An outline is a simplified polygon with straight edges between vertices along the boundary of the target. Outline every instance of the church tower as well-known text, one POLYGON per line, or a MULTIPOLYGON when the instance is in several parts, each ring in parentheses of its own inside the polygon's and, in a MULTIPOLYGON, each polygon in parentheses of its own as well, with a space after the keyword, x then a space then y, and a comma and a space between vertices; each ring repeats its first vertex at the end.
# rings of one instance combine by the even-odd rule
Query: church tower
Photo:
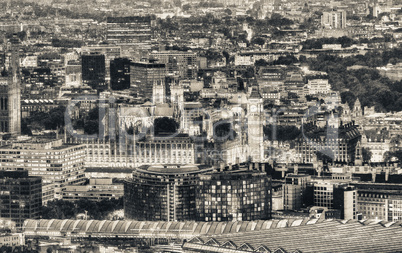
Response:
POLYGON ((8 46, 7 51, 8 51, 7 55, 9 64, 5 68, 2 72, 0 79, 0 133, 6 134, 7 133, 17 136, 21 134, 21 104, 20 100, 21 96, 21 81, 19 71, 19 41, 17 37, 13 37, 7 46, 8 46))
POLYGON ((253 162, 262 162, 264 157, 263 136, 263 101, 258 91, 258 88, 254 86, 252 90, 248 100, 247 113, 247 125, 249 156, 253 162))
POLYGON ((159 80, 153 82, 153 103, 154 105, 163 104, 167 101, 165 101, 166 96, 165 91, 166 91, 165 84, 163 81, 159 80))

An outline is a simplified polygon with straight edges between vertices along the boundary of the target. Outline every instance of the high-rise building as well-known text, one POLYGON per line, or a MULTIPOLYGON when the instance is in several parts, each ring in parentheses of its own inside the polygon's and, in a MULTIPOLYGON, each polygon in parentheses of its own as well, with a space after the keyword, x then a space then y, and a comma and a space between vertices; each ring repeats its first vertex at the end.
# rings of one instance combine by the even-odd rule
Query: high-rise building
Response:
POLYGON ((132 61, 127 58, 116 58, 110 62, 110 75, 111 89, 114 90, 121 90, 130 88, 130 68, 131 62, 132 61))
POLYGON ((123 44, 141 42, 148 41, 152 38, 151 21, 152 21, 150 16, 133 16, 131 17, 107 17, 107 41, 112 44, 123 44))
POLYGON ((106 72, 105 67, 105 55, 96 54, 92 54, 90 55, 82 55, 82 80, 84 84, 86 84, 95 89, 106 89, 106 83, 105 76, 106 72))
POLYGON ((271 178, 264 172, 257 170, 250 170, 241 168, 230 170, 235 167, 230 165, 229 170, 218 172, 200 175, 200 180, 198 184, 196 194, 197 216, 197 220, 202 221, 239 221, 262 220, 271 218, 271 209, 272 205, 271 192, 271 178))
POLYGON ((38 176, 42 178, 43 184, 54 184, 54 198, 60 198, 65 185, 74 184, 80 184, 84 182, 84 169, 85 145, 63 145, 61 140, 48 140, 32 139, 30 140, 16 141, 10 144, 6 143, 0 147, 0 166, 1 170, 27 170, 30 176, 38 176))
POLYGON ((342 29, 346 28, 346 11, 332 11, 330 12, 323 12, 322 16, 321 17, 321 26, 325 29, 342 29))
POLYGON ((166 71, 165 64, 144 62, 135 62, 130 65, 130 83, 131 89, 136 97, 143 100, 152 98, 153 89, 154 85, 165 85, 166 71))
POLYGON ((111 65, 111 61, 117 58, 121 58, 121 48, 120 46, 110 45, 100 45, 98 46, 94 46, 82 47, 82 55, 94 55, 92 54, 104 55, 105 65, 105 81, 107 85, 111 80, 111 68, 110 70, 111 65))
POLYGON ((191 165, 179 166, 181 165, 162 165, 158 166, 144 166, 137 168, 133 174, 133 178, 124 182, 124 214, 126 219, 144 220, 155 221, 153 220, 168 221, 196 220, 196 189, 199 179, 199 175, 211 171, 211 168, 204 168, 191 165))
POLYGON ((178 78, 185 79, 195 79, 197 76, 198 67, 197 63, 198 59, 197 53, 193 52, 169 51, 161 51, 159 52, 152 52, 149 57, 152 59, 157 60, 158 63, 165 64, 166 68, 167 75, 178 78))
POLYGON ((8 59, 8 65, 4 71, 4 75, 0 77, 0 133, 6 133, 14 135, 19 135, 21 132, 21 86, 21 81, 19 72, 18 39, 14 37, 9 46, 9 51, 7 55, 8 59))
POLYGON ((283 199, 284 203, 283 204, 284 210, 299 210, 303 207, 306 196, 306 189, 307 183, 312 177, 308 175, 298 175, 290 174, 285 177, 285 182, 283 185, 283 199))
POLYGON ((9 218, 16 223, 17 227, 21 227, 25 219, 36 219, 40 217, 40 212, 42 205, 42 179, 39 177, 34 177, 28 176, 28 171, 0 171, 0 186, 1 190, 0 199, 0 210, 1 218, 9 218))

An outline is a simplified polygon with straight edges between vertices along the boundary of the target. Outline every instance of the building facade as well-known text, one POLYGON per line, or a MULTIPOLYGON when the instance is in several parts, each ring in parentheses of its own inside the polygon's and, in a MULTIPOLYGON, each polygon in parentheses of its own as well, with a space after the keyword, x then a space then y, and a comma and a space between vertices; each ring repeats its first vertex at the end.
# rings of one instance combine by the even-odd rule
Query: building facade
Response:
POLYGON ((308 175, 296 175, 290 174, 285 177, 285 182, 283 185, 283 210, 300 210, 303 206, 304 200, 306 193, 306 188, 307 184, 312 177, 308 175))
POLYGON ((28 171, 0 171, 0 183, 1 193, 0 197, 1 205, 0 213, 2 218, 8 218, 15 222, 16 222, 17 227, 21 227, 25 219, 32 219, 39 218, 42 205, 42 179, 39 177, 32 177, 28 176, 28 171))
POLYGON ((314 126, 308 130, 306 126, 303 130, 303 136, 296 141, 296 149, 301 163, 312 163, 317 156, 321 157, 321 158, 336 162, 341 162, 354 163, 355 161, 357 151, 357 145, 361 138, 361 135, 358 129, 358 126, 353 123, 347 123, 349 124, 342 125, 338 128, 328 127, 319 128, 314 126))
POLYGON ((166 71, 169 76, 175 77, 183 79, 195 79, 197 76, 198 67, 197 63, 198 59, 197 53, 193 52, 168 51, 167 51, 162 51, 158 52, 153 52, 150 54, 150 58, 158 61, 158 63, 165 64, 166 68, 166 71))
POLYGON ((151 25, 151 21, 152 21, 150 16, 132 16, 130 17, 107 17, 107 40, 109 43, 118 45, 121 44, 133 43, 149 41, 152 37, 151 25))
POLYGON ((321 19, 321 26, 325 29, 342 29, 346 28, 346 11, 333 11, 329 12, 323 12, 321 19))
POLYGON ((110 77, 111 89, 116 90, 121 90, 130 88, 130 68, 131 62, 132 61, 127 58, 117 58, 111 61, 110 62, 110 77))
POLYGON ((212 170, 209 168, 201 168, 191 165, 179 166, 181 165, 160 165, 158 166, 143 166, 135 170, 133 174, 133 178, 124 182, 124 212, 125 218, 129 219, 155 221, 175 221, 196 220, 196 189, 199 179, 199 175, 212 170))
POLYGON ((105 59, 105 55, 101 54, 93 54, 89 55, 82 55, 81 62, 82 60, 82 80, 84 84, 86 84, 95 89, 105 89, 106 87, 106 83, 105 76, 106 78, 105 59))
POLYGON ((84 167, 85 145, 63 145, 61 140, 52 141, 48 140, 33 139, 19 142, 14 142, 11 144, 5 144, 0 147, 1 170, 12 170, 16 171, 24 169, 28 171, 30 176, 38 176, 42 178, 42 184, 54 184, 54 198, 62 198, 62 192, 66 185, 73 184, 81 184, 84 180, 84 167))
POLYGON ((402 189, 401 185, 397 184, 383 183, 354 183, 353 185, 357 188, 358 192, 358 198, 357 203, 358 205, 358 209, 361 214, 363 219, 376 219, 394 222, 402 220, 402 189))
POLYGON ((159 137, 149 137, 139 140, 135 140, 135 146, 133 136, 124 140, 119 143, 119 140, 85 140, 73 138, 68 138, 67 143, 81 144, 85 146, 85 158, 84 156, 85 167, 135 167, 145 165, 172 164, 178 164, 182 165, 189 164, 196 164, 195 142, 187 135, 180 134, 169 138, 159 137))
POLYGON ((272 210, 271 187, 271 178, 264 172, 256 170, 239 169, 200 175, 200 179, 196 193, 196 200, 197 220, 202 221, 245 221, 270 219, 272 210))
POLYGON ((134 94, 137 98, 146 99, 146 98, 151 99, 153 94, 152 95, 154 85, 165 85, 166 71, 165 64, 156 63, 140 62, 135 62, 130 65, 130 88, 134 94))
POLYGON ((113 183, 113 178, 90 178, 88 184, 82 185, 69 185, 65 186, 65 190, 63 192, 63 200, 73 201, 82 200, 82 199, 94 201, 99 201, 107 199, 118 199, 124 196, 124 190, 123 183, 113 183))

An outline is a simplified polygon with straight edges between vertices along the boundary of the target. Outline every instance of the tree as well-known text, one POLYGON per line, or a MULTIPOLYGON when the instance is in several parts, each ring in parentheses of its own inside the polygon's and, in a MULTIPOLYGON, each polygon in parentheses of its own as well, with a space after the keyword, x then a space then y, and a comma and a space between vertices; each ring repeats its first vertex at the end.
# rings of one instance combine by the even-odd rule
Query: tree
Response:
POLYGON ((369 150, 371 149, 365 148, 363 146, 362 150, 362 154, 363 162, 370 162, 370 161, 372 157, 372 152, 369 150))
POLYGON ((232 125, 231 123, 226 120, 222 120, 217 122, 214 124, 214 139, 218 140, 222 140, 222 138, 225 140, 229 139, 232 140, 237 136, 236 132, 233 130, 232 125))
POLYGON ((229 16, 233 15, 232 14, 232 11, 228 8, 227 8, 223 11, 229 16))
POLYGON ((256 61, 255 64, 256 67, 264 67, 269 65, 269 64, 266 60, 262 59, 260 59, 256 61))
POLYGON ((191 5, 190 4, 186 4, 182 6, 182 10, 185 12, 191 9, 191 5))
POLYGON ((263 130, 264 134, 265 137, 270 140, 287 141, 294 140, 301 135, 301 130, 294 126, 290 126, 270 125, 266 125, 268 126, 264 126, 263 130))
POLYGON ((260 37, 255 37, 257 38, 253 38, 251 42, 254 44, 262 46, 265 44, 265 39, 264 39, 260 37))
POLYGON ((295 56, 291 55, 286 55, 288 56, 281 56, 277 59, 279 60, 274 61, 274 65, 289 65, 299 62, 297 58, 295 56))
POLYGON ((155 136, 161 135, 164 134, 172 134, 176 133, 179 126, 177 122, 173 119, 168 117, 162 117, 164 118, 159 118, 155 119, 154 124, 154 132, 155 136))

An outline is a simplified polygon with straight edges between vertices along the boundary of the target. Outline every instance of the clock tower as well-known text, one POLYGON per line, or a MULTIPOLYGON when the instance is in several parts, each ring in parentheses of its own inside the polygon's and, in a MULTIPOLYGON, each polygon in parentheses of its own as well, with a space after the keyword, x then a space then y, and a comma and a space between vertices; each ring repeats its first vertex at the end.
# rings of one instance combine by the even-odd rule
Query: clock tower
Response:
POLYGON ((264 157, 263 134, 263 101, 258 91, 258 87, 254 86, 250 95, 248 99, 247 112, 247 124, 248 144, 249 156, 253 162, 262 162, 264 157))

